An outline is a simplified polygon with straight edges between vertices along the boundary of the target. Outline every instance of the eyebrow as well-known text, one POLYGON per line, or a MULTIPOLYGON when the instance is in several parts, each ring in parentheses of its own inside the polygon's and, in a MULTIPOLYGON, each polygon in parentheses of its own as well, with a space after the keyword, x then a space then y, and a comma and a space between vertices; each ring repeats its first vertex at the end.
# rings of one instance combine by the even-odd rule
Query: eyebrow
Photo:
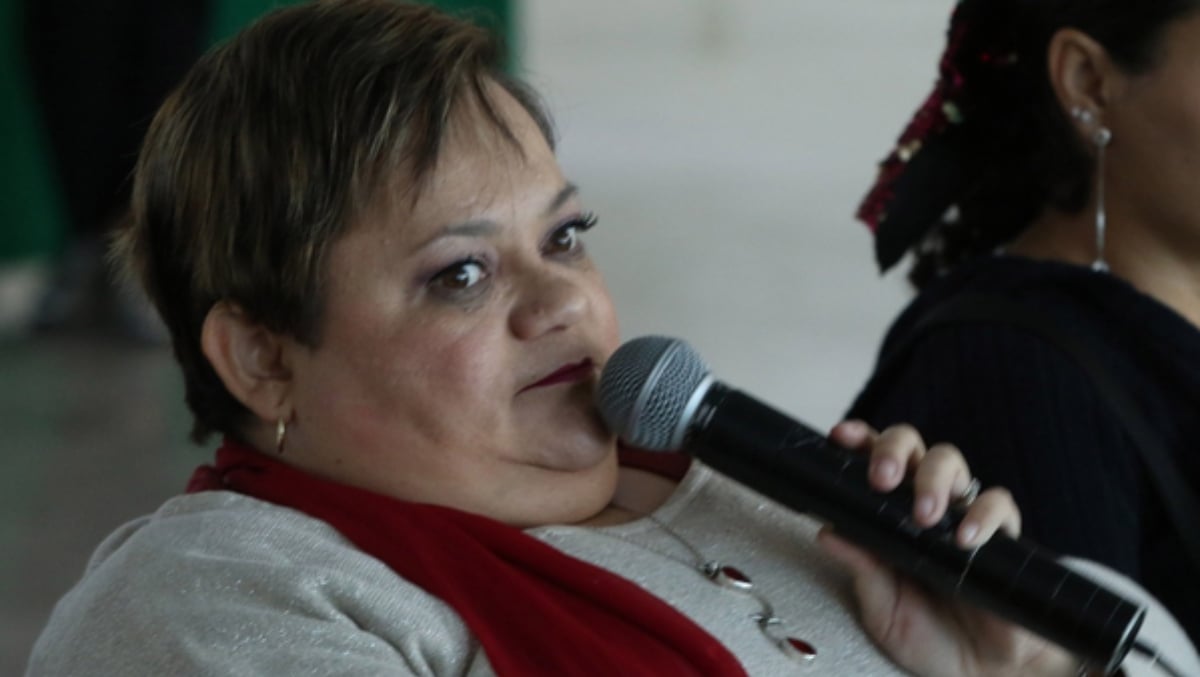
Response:
POLYGON ((573 197, 578 194, 579 190, 576 184, 568 182, 557 194, 543 213, 543 216, 550 216, 561 207, 566 202, 573 197))
MULTIPOLYGON (((485 219, 477 219, 451 224, 444 227, 424 242, 419 245, 418 249, 423 248, 440 239, 451 237, 483 237, 495 233, 499 228, 499 224, 493 221, 485 219)), ((568 182, 553 198, 543 212, 543 217, 550 217, 569 200, 578 194, 579 190, 576 184, 568 182)))

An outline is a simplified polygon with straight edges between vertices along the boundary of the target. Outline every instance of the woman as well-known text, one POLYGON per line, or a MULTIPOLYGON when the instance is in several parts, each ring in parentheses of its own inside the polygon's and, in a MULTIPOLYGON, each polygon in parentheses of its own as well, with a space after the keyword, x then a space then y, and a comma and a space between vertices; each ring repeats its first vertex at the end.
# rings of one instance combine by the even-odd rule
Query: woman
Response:
POLYGON ((1200 424, 1193 411, 1200 396, 1200 204, 1194 182, 1200 143, 1200 60, 1200 4, 1193 0, 1076 2, 1033 0, 962 0, 954 11, 938 86, 905 132, 858 215, 876 230, 877 255, 884 270, 910 250, 915 258, 910 277, 921 293, 889 330, 877 369, 849 413, 881 426, 903 419, 932 437, 956 442, 984 482, 1008 486, 1030 520, 1029 536, 1060 551, 1105 563, 1140 581, 1167 604, 1195 641, 1200 640, 1200 586, 1178 584, 1200 575, 1200 456, 1194 452, 1200 424))
MULTIPOLYGON (((59 604, 30 662, 30 674, 785 674, 813 655, 824 673, 892 674, 904 667, 922 674, 1075 674, 1080 662, 1053 645, 977 611, 930 597, 828 533, 823 555, 811 543, 818 526, 683 458, 623 456, 593 409, 592 386, 619 336, 610 298, 579 237, 595 223, 554 159, 548 123, 528 91, 496 69, 497 51, 483 32, 430 9, 380 0, 343 0, 303 5, 273 13, 203 59, 157 115, 145 142, 135 183, 134 218, 118 253, 141 276, 170 328, 196 422, 194 437, 225 436, 214 465, 197 471, 188 494, 115 533, 98 551, 81 583, 59 604), (868 638, 847 600, 852 582, 842 565, 854 571, 868 638)), ((872 450, 874 487, 893 490, 911 465, 922 525, 933 524, 970 485, 968 470, 953 447, 925 448, 909 427, 876 433, 850 422, 833 433, 843 445, 872 450)), ((1000 528, 1016 534, 1019 518, 1006 493, 992 489, 971 504, 956 538, 963 548, 979 544, 1000 528)), ((1172 643, 1170 626, 1154 642, 1172 643)))

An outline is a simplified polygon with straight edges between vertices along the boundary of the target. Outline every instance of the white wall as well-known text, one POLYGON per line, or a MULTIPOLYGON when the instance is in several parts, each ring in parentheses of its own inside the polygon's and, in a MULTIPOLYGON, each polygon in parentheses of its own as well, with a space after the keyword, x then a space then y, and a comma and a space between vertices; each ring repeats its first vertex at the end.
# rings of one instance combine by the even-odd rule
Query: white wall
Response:
POLYGON ((870 231, 853 219, 854 208, 874 177, 875 168, 933 84, 952 0, 525 0, 522 20, 525 75, 545 96, 558 124, 562 164, 602 223, 587 241, 606 274, 621 316, 625 338, 655 332, 683 337, 697 347, 720 377, 824 429, 838 419, 869 373, 882 332, 910 295, 899 269, 882 278, 875 269, 870 231))

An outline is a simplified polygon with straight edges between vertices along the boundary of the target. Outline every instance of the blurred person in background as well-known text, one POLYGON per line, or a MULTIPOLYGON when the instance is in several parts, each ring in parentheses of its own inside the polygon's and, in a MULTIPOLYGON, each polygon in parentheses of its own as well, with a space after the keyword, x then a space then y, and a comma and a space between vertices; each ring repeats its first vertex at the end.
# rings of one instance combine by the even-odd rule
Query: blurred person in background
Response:
POLYGON ((955 442, 984 481, 1009 487, 1029 520, 1028 536, 1060 552, 1101 561, 1140 581, 1170 607, 1196 642, 1200 636, 1200 473, 1200 418, 1194 414, 1200 393, 1200 6, 1195 0, 1091 0, 962 0, 953 13, 937 85, 882 165, 879 181, 863 202, 858 216, 874 229, 877 259, 884 270, 911 252, 911 280, 920 293, 894 323, 883 344, 876 370, 849 411, 877 426, 909 421, 928 437, 955 442))
POLYGON ((27 0, 24 5, 24 42, 35 101, 48 142, 52 168, 65 208, 67 230, 63 249, 33 318, 34 330, 117 330, 135 339, 157 342, 166 339, 159 323, 138 289, 119 287, 108 274, 104 261, 108 233, 127 214, 131 179, 139 145, 154 112, 206 46, 211 12, 209 0, 27 0))

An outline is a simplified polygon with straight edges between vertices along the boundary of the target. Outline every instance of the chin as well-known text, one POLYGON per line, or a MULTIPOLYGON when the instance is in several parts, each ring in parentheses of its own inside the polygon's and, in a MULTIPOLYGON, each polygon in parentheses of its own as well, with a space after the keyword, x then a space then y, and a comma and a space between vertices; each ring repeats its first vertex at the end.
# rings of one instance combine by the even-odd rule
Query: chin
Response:
POLYGON ((508 505, 506 511, 489 511, 488 515, 522 529, 553 524, 575 524, 591 518, 604 510, 611 502, 616 490, 619 475, 615 452, 609 462, 594 463, 590 468, 569 471, 556 467, 538 466, 541 472, 535 484, 526 486, 530 490, 523 492, 516 505, 508 505))
POLYGON ((612 473, 598 473, 587 478, 586 482, 562 487, 567 490, 558 496, 556 501, 542 508, 528 526, 536 526, 550 524, 578 524, 591 519, 605 510, 611 503, 616 490, 618 475, 614 462, 612 473))
POLYGON ((615 474, 617 466, 615 448, 613 453, 598 454, 594 453, 580 454, 560 454, 535 464, 538 468, 555 473, 566 475, 584 476, 603 475, 610 472, 615 474))
POLYGON ((610 435, 599 437, 594 434, 580 434, 575 440, 558 440, 558 444, 548 444, 544 447, 547 451, 542 464, 546 469, 567 472, 582 472, 604 468, 608 462, 615 468, 616 451, 617 447, 616 438, 610 435))
POLYGON ((528 457, 536 465, 547 470, 566 472, 582 472, 601 466, 611 459, 616 459, 617 439, 592 410, 584 411, 577 410, 568 416, 560 416, 554 420, 525 421, 524 426, 527 431, 539 431, 525 437, 525 449, 534 452, 528 457))

